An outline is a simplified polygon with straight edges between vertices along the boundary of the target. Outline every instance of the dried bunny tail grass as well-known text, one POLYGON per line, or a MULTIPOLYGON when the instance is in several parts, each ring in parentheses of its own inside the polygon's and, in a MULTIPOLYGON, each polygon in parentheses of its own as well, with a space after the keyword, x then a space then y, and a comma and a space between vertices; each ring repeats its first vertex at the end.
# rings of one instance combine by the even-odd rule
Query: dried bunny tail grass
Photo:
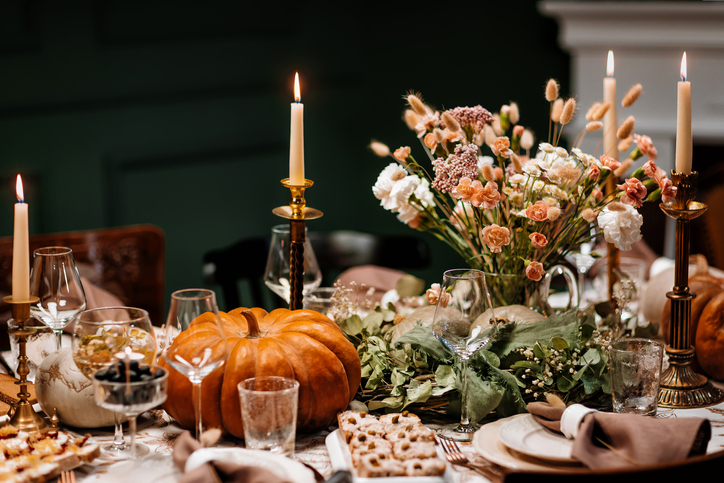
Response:
POLYGON ((482 165, 481 170, 482 175, 485 180, 489 182, 494 181, 495 181, 494 171, 491 165, 486 163, 482 165))
POLYGON ((633 136, 631 135, 625 139, 621 140, 618 145, 618 150, 621 152, 627 151, 631 145, 633 141, 633 136))
POLYGON ((533 147, 534 141, 534 137, 531 131, 525 129, 521 137, 520 144, 520 146, 524 149, 529 150, 533 147))
POLYGON ((428 113, 428 108, 418 96, 414 94, 409 94, 406 98, 407 102, 417 115, 422 116, 426 116, 428 113))
POLYGON ((520 157, 515 153, 513 153, 510 158, 514 168, 517 173, 522 173, 522 165, 520 159, 520 157))
POLYGON ((638 83, 631 87, 624 97, 622 101, 622 107, 627 108, 634 104, 642 92, 642 84, 638 83))
POLYGON ((603 123, 600 121, 591 121, 586 124, 585 129, 590 132, 601 130, 603 127, 603 123))
POLYGON ((438 144, 442 144, 445 140, 445 136, 442 130, 436 127, 433 131, 434 136, 438 144))
POLYGON ((601 101, 596 101, 591 105, 586 113, 585 118, 587 121, 591 121, 595 119, 593 119, 593 115, 596 110, 601 105, 601 101))
POLYGON ((564 103, 563 99, 557 98, 553 103, 551 114, 551 120, 557 123, 560 121, 563 109, 564 103))
POLYGON ((446 110, 442 115, 442 119, 447 129, 453 132, 456 132, 460 131, 461 127, 459 123, 455 117, 446 110))
POLYGON ((573 118, 576 108, 577 104, 574 98, 570 98, 565 101, 561 114, 560 119, 560 123, 564 125, 570 123, 573 118))
POLYGON ((632 159, 629 158, 624 161, 621 164, 614 172, 615 177, 623 177, 626 172, 630 169, 634 162, 632 159))
POLYGON ((558 396, 552 393, 545 393, 545 397, 547 402, 553 407, 558 408, 566 408, 566 403, 558 396))
POLYGON ((414 131, 416 126, 420 120, 419 116, 416 114, 414 110, 410 109, 406 109, 403 118, 405 123, 409 129, 414 131))
POLYGON ((516 102, 511 102, 509 108, 510 106, 509 115, 509 120, 511 124, 518 124, 518 123, 520 119, 519 108, 516 102))
POLYGON ((620 126, 618 130, 617 135, 618 139, 622 140, 628 138, 632 133, 634 128, 635 120, 634 116, 629 116, 620 126))
POLYGON ((372 140, 369 146, 374 153, 376 155, 380 157, 386 157, 390 155, 390 150, 388 146, 383 143, 378 141, 372 140))
POLYGON ((598 121, 602 119, 605 115, 608 110, 610 109, 611 105, 609 102, 602 102, 593 113, 592 116, 592 120, 598 121))
POLYGON ((485 125, 484 131, 485 139, 485 143, 488 145, 493 145, 497 139, 497 136, 493 127, 489 125, 485 125))
POLYGON ((559 92, 559 86, 555 79, 550 78, 546 85, 545 94, 546 100, 550 102, 554 102, 558 98, 559 92))

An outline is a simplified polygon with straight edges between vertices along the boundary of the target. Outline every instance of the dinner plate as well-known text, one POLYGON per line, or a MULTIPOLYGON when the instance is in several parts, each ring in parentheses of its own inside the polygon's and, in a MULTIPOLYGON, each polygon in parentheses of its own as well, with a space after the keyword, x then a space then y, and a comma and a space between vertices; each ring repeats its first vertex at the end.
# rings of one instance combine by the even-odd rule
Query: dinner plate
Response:
POLYGON ((189 472, 210 461, 221 461, 264 468, 294 483, 316 483, 315 475, 311 470, 301 463, 285 456, 265 451, 233 447, 229 448, 202 448, 192 453, 186 461, 185 472, 189 472))
MULTIPOLYGON (((328 450, 333 471, 338 471, 343 470, 351 472, 355 483, 447 483, 452 482, 452 477, 450 465, 446 463, 446 470, 443 476, 425 477, 412 476, 396 477, 364 478, 356 476, 349 448, 339 428, 329 434, 324 441, 328 450)), ((444 454, 438 445, 438 456, 444 461, 446 461, 444 454)))
POLYGON ((498 431, 498 438, 507 447, 519 453, 540 459, 556 462, 570 463, 576 461, 571 456, 574 441, 562 435, 556 434, 536 422, 531 414, 524 414, 520 417, 508 420, 501 425, 498 431))
POLYGON ((559 464, 529 457, 507 447, 499 440, 498 435, 499 430, 503 425, 512 420, 526 416, 526 414, 519 414, 507 418, 503 418, 493 422, 483 425, 474 435, 472 443, 473 448, 487 460, 512 470, 563 472, 576 470, 580 470, 581 466, 578 464, 559 464))

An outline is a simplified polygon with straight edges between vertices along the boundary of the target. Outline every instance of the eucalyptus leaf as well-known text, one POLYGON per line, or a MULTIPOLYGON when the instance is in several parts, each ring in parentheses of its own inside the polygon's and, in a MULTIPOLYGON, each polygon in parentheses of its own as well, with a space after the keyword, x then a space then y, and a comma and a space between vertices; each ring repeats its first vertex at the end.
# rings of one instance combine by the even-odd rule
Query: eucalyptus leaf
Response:
POLYGON ((417 380, 412 380, 410 386, 407 391, 407 395, 408 401, 404 404, 406 405, 417 402, 423 402, 427 401, 432 394, 432 385, 431 381, 427 381, 421 384, 417 380))
POLYGON ((418 325, 404 334, 397 340, 396 345, 410 344, 414 348, 419 350, 433 357, 440 362, 448 362, 452 360, 453 356, 452 352, 439 341, 432 333, 431 327, 418 325))
POLYGON ((568 341, 574 341, 578 339, 579 321, 576 310, 559 315, 554 315, 540 321, 529 324, 516 324, 507 338, 494 342, 489 350, 493 351, 502 359, 521 348, 527 348, 532 347, 538 342, 544 343, 548 341, 553 337, 559 337, 568 341))
POLYGON ((455 384, 457 378, 452 366, 450 365, 439 365, 435 372, 435 379, 436 383, 440 386, 451 386, 455 384))
POLYGON ((353 336, 358 336, 361 334, 363 325, 362 320, 359 315, 355 314, 340 323, 339 326, 346 334, 353 336))
POLYGON ((404 396, 399 396, 395 397, 389 397, 382 400, 376 400, 370 401, 367 405, 370 411, 372 411, 383 408, 388 408, 397 409, 402 407, 404 403, 404 396))

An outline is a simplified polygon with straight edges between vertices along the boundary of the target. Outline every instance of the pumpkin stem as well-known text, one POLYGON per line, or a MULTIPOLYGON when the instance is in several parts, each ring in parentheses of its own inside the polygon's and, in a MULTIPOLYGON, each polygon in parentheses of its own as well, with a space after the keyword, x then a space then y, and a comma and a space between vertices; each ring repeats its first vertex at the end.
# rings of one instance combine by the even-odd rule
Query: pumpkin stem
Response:
POLYGON ((247 322, 248 328, 248 333, 245 337, 250 339, 257 338, 261 337, 259 325, 256 317, 251 310, 245 309, 241 313, 245 318, 247 322))

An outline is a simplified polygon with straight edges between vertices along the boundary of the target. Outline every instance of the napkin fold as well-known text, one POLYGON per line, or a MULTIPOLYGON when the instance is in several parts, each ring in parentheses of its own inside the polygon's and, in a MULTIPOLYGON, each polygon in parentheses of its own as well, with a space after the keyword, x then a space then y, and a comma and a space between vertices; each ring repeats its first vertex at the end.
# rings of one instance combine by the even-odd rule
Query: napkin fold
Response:
POLYGON ((175 441, 173 447, 173 460, 177 467, 184 473, 179 483, 215 483, 220 481, 224 483, 292 483, 287 480, 264 468, 219 461, 204 464, 189 472, 185 472, 186 461, 192 453, 202 447, 201 443, 194 438, 189 432, 185 431, 175 441))
MULTIPOLYGON (((680 460, 693 456, 705 454, 711 435, 711 424, 706 418, 681 418, 659 419, 633 414, 608 413, 593 411, 584 415, 580 422, 572 450, 572 457, 591 469, 608 469, 626 466, 651 465, 680 460)), ((561 432, 561 419, 566 408, 554 407, 545 402, 534 402, 527 405, 528 410, 536 421, 553 431, 561 432)))

